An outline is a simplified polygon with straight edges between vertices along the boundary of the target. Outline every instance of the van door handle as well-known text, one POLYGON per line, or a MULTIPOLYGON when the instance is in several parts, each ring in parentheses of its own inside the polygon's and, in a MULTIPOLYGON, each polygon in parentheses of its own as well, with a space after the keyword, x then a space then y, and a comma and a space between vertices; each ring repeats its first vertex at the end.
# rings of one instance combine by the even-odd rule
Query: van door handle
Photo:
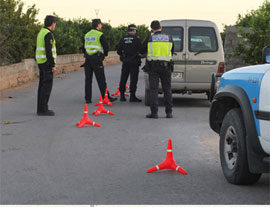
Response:
POLYGON ((189 57, 190 56, 186 53, 183 53, 182 57, 184 58, 182 59, 188 59, 189 57))

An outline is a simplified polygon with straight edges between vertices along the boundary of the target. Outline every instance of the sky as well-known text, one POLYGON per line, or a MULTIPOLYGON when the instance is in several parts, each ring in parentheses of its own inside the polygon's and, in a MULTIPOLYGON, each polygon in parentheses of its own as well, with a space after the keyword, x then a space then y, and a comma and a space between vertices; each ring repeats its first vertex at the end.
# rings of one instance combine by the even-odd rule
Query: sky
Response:
POLYGON ((196 19, 209 20, 215 22, 218 26, 219 30, 223 32, 224 25, 234 25, 237 20, 238 14, 244 15, 248 13, 252 10, 256 10, 263 4, 264 0, 131 0, 133 1, 127 0, 22 0, 25 5, 25 9, 35 4, 37 9, 39 9, 39 13, 37 17, 40 22, 43 23, 45 16, 54 12, 59 16, 67 20, 69 19, 86 18, 90 20, 97 17, 103 21, 109 23, 114 27, 121 25, 121 24, 126 25, 133 23, 139 25, 144 24, 149 26, 152 20, 179 19, 196 19))

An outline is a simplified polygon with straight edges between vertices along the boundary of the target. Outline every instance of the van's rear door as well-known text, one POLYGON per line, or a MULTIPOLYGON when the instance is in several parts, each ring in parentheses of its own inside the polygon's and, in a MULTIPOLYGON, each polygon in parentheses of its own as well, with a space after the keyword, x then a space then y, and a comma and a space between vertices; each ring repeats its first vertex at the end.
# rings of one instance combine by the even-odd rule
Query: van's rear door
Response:
POLYGON ((187 20, 187 42, 186 40, 187 45, 186 78, 187 83, 211 83, 211 72, 217 72, 218 68, 219 61, 221 61, 222 53, 222 45, 219 44, 219 40, 217 35, 220 35, 214 23, 206 21, 187 20))
POLYGON ((174 71, 172 74, 172 82, 185 82, 186 66, 186 55, 185 57, 186 51, 185 42, 186 42, 185 38, 186 38, 185 32, 186 20, 169 20, 171 21, 163 20, 165 21, 161 21, 162 31, 164 33, 172 36, 174 44, 174 53, 173 57, 174 65, 174 71))

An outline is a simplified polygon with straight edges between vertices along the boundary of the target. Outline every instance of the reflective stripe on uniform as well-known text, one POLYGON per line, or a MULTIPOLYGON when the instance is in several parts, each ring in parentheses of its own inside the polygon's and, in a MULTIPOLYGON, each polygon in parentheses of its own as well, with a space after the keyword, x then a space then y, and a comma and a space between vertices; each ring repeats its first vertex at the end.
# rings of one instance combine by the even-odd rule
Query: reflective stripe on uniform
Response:
POLYGON ((104 49, 102 47, 93 45, 86 45, 85 48, 91 48, 104 49))
POLYGON ((46 58, 46 55, 37 55, 34 57, 39 58, 46 58))
MULTIPOLYGON (((39 58, 47 58, 46 55, 37 55, 34 57, 39 58)), ((57 56, 58 55, 53 55, 53 58, 56 58, 57 56)))
POLYGON ((87 52, 92 53, 96 53, 98 51, 96 50, 86 50, 87 52))
POLYGON ((169 57, 157 56, 149 56, 148 55, 147 60, 151 61, 152 60, 156 60, 169 61, 173 58, 169 57))
POLYGON ((43 47, 37 47, 36 50, 40 51, 44 51, 46 49, 43 47))

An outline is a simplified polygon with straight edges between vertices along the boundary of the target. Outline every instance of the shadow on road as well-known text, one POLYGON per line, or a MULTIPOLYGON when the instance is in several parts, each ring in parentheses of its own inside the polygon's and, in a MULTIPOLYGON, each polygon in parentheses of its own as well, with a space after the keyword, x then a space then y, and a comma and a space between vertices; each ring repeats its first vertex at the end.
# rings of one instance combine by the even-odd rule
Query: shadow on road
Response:
MULTIPOLYGON (((173 97, 173 106, 176 107, 210 107, 210 103, 206 96, 202 95, 182 95, 174 94, 173 97)), ((164 106, 163 94, 161 95, 159 95, 159 104, 160 106, 164 106)))

